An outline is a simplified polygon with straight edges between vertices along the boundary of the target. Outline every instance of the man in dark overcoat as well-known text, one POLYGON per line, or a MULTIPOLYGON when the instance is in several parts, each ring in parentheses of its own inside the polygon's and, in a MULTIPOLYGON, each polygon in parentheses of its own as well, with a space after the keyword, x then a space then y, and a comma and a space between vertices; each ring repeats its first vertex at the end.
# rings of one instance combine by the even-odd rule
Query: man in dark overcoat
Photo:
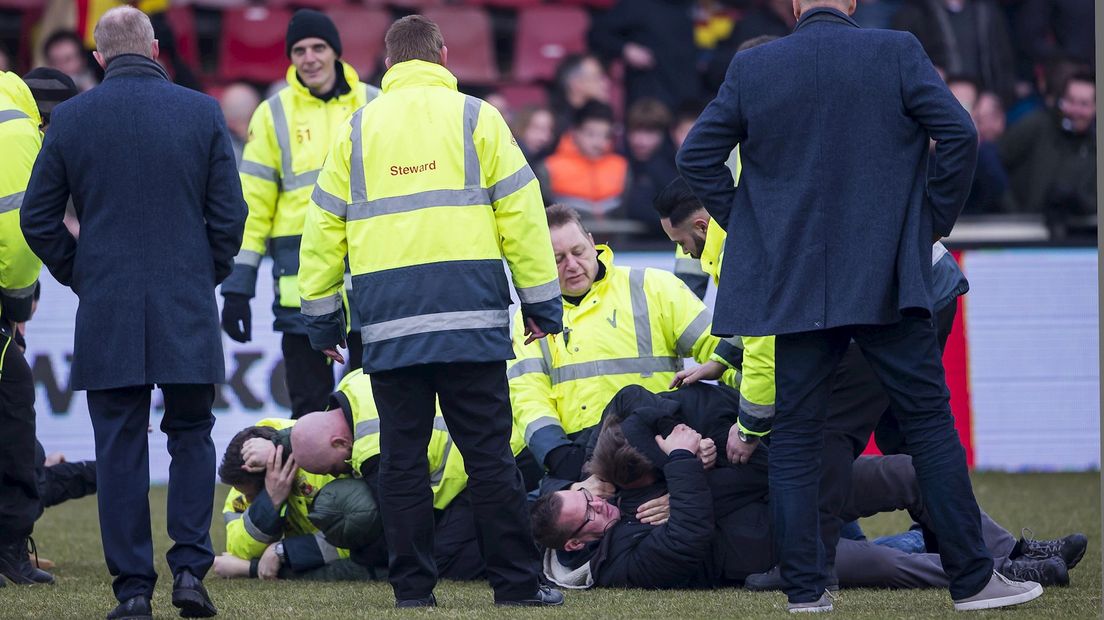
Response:
POLYGON ((832 610, 825 586, 833 569, 827 562, 818 531, 818 485, 825 418, 834 369, 854 339, 886 389, 912 454, 921 489, 932 516, 956 609, 965 610, 1017 604, 1041 595, 1039 584, 1009 581, 997 574, 983 544, 979 511, 968 476, 964 450, 955 431, 932 313, 932 243, 950 232, 970 190, 978 140, 969 115, 948 91, 915 37, 907 33, 862 29, 849 17, 856 0, 792 0, 798 22, 792 35, 736 54, 718 94, 691 131, 676 160, 681 173, 711 215, 728 233, 713 327, 717 335, 776 335, 776 420, 760 419, 728 443, 729 460, 742 463, 770 430, 770 488, 776 545, 791 612, 832 610), (735 146, 739 144, 743 174, 736 188, 724 163, 735 146), (929 165, 929 141, 935 140, 935 152, 929 165))
POLYGON ((147 430, 153 385, 163 390, 165 410, 161 423, 171 459, 168 499, 168 532, 174 543, 166 556, 174 577, 172 602, 184 617, 208 617, 217 613, 201 582, 214 559, 209 535, 216 465, 212 440, 214 385, 225 379, 215 287, 229 274, 242 237, 246 213, 227 128, 216 100, 173 84, 156 60, 158 48, 148 16, 125 5, 105 13, 96 27, 97 61, 107 70, 103 84, 55 108, 44 147, 34 167, 20 216, 26 241, 60 283, 72 288, 78 297, 71 382, 74 389, 85 390, 95 435, 100 522, 105 556, 119 605, 107 618, 148 618, 155 582, 148 499, 149 476, 147 430), (81 226, 79 242, 68 232, 62 221, 70 194, 81 226))

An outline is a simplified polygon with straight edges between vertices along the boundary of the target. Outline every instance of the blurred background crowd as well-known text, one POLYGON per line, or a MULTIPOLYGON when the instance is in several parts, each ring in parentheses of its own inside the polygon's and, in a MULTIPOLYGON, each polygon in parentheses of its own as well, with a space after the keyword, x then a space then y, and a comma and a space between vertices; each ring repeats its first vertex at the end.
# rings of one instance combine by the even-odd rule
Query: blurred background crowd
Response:
MULTIPOLYGON (((287 0, 258 3, 239 0, 147 0, 131 3, 150 14, 161 44, 161 61, 177 82, 219 98, 240 155, 251 114, 261 100, 283 86, 288 64, 283 45, 287 24, 295 7, 315 7, 332 15, 342 34, 345 61, 365 80, 378 85, 383 71, 383 33, 395 17, 419 11, 440 24, 448 46, 450 67, 466 91, 485 98, 504 112, 541 182, 546 201, 568 203, 583 213, 596 233, 635 249, 669 247, 650 202, 675 175, 674 153, 723 80, 729 61, 742 44, 762 36, 786 36, 794 25, 791 0, 287 0)), ((975 120, 981 142, 973 190, 956 233, 962 241, 1091 241, 1096 235, 1094 0, 859 0, 854 19, 864 27, 903 29, 916 35, 954 93, 975 120)), ((50 66, 69 74, 81 89, 94 88, 102 76, 91 55, 93 25, 104 11, 121 3, 114 0, 0 0, 0 69, 24 73, 33 67, 50 66)))

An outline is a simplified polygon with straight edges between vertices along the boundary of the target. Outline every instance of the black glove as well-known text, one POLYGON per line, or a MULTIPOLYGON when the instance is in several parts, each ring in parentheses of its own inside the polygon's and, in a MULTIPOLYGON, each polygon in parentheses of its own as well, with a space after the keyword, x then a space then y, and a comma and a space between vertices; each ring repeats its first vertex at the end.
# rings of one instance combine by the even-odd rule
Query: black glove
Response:
POLYGON ((245 343, 251 340, 251 313, 248 296, 237 294, 225 294, 221 318, 221 326, 231 339, 237 342, 245 343))

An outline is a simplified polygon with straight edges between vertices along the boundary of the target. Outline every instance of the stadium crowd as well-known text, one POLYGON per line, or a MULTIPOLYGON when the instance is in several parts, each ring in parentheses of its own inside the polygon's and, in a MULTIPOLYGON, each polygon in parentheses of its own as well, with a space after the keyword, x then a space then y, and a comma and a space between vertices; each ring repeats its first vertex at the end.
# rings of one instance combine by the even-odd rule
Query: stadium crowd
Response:
MULTIPOLYGON (((223 578, 391 581, 399 607, 435 606, 436 579, 489 580, 498 605, 562 605, 564 587, 785 589, 791 611, 828 611, 840 587, 950 588, 958 609, 979 609, 1029 601, 1045 586, 1065 586, 1089 543, 1081 533, 1048 540, 1014 536, 975 506, 983 588, 964 594, 943 499, 932 497, 930 459, 899 396, 910 389, 888 384, 872 330, 842 339, 828 385, 813 507, 819 576, 799 576, 771 505, 776 432, 776 388, 789 372, 774 336, 722 336, 702 298, 709 280, 720 286, 728 229, 708 203, 698 162, 711 124, 704 104, 727 87, 741 53, 764 53, 801 24, 850 21, 838 0, 620 1, 589 9, 589 48, 558 61, 546 100, 518 105, 499 84, 482 84, 476 99, 449 69, 454 52, 434 22, 415 14, 398 19, 387 31, 380 75, 362 76, 342 55, 350 41, 326 13, 300 8, 283 27, 284 82, 221 82, 202 72, 176 46, 167 2, 136 2, 141 9, 48 3, 43 24, 78 26, 41 33, 41 66, 23 76, 0 72, 1 135, 19 145, 26 170, 5 162, 0 173, 0 231, 27 242, 0 245, 4 354, 4 471, 27 472, 28 483, 3 497, 0 574, 16 585, 54 581, 26 551, 31 525, 45 506, 98 490, 105 552, 120 604, 107 618, 151 618, 152 564, 147 509, 104 520, 107 510, 138 502, 142 465, 122 476, 118 463, 142 461, 150 388, 163 389, 173 466, 169 500, 173 602, 187 618, 218 613, 201 581, 209 568, 223 578), (133 222, 99 207, 114 180, 71 167, 88 160, 79 111, 125 105, 128 83, 141 98, 172 93, 172 114, 208 131, 197 139, 182 122, 174 139, 203 151, 201 169, 157 170, 165 186, 202 195, 203 217, 142 223, 140 233, 171 244, 161 253, 195 261, 173 291, 141 290, 148 307, 133 324, 116 317, 117 271, 164 277, 173 267, 126 259, 129 244, 107 239, 133 222), (115 468, 96 488, 95 463, 66 464, 22 438, 35 419, 27 363, 15 354, 37 299, 38 260, 81 297, 73 385, 88 390, 100 465, 115 468), (224 503, 227 549, 212 556, 200 498, 214 490, 199 472, 213 464, 209 385, 222 381, 221 333, 247 343, 259 269, 266 255, 273 261, 275 330, 281 333, 292 417, 263 419, 239 432, 221 457, 217 476, 232 488, 224 503), (642 237, 678 245, 678 272, 620 266, 614 251, 642 237), (893 510, 907 510, 916 524, 907 533, 868 542, 857 520, 893 510), (794 600, 794 579, 819 579, 814 600, 794 600), (167 85, 170 77, 180 86, 217 93, 221 116, 210 100, 167 85), (521 309, 511 319, 504 260, 521 309), (872 434, 884 456, 860 456, 872 434), (209 277, 221 285, 222 308, 215 311, 209 277), (181 345, 176 322, 195 327, 181 345), (339 381, 332 364, 348 362, 339 381)), ((963 133, 931 140, 932 153, 965 134, 978 162, 964 213, 1037 213, 1065 236, 1095 214, 1095 83, 1092 62, 1091 0, 880 0, 857 3, 855 23, 912 32, 944 82, 924 83, 963 133)), ((937 229, 923 247, 924 331, 941 350, 968 284, 937 229)), ((727 191, 748 174, 740 152, 725 147, 727 191)), ((512 25, 513 12, 496 8, 495 16, 512 25)))

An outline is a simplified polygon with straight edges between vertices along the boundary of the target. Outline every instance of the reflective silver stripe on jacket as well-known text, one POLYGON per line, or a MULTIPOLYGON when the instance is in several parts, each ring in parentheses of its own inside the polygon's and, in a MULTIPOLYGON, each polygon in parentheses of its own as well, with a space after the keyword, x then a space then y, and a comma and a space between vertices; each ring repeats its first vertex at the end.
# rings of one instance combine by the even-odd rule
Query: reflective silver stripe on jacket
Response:
POLYGON ((318 169, 305 171, 296 175, 293 170, 290 131, 283 105, 279 93, 268 99, 278 146, 281 152, 280 186, 282 191, 291 191, 314 185, 320 172, 318 169))
POLYGON ((363 107, 352 114, 350 121, 350 140, 351 144, 350 165, 350 199, 352 203, 364 203, 367 199, 367 192, 363 159, 362 128, 363 107))
POLYGON ((364 326, 361 331, 362 341, 367 344, 408 336, 445 331, 468 329, 484 329, 509 327, 509 310, 497 310, 463 311, 436 313, 391 320, 364 326))
POLYGON ((312 201, 324 210, 342 219, 346 219, 348 206, 345 201, 325 191, 318 185, 316 185, 311 196, 312 201))
POLYGON ((243 513, 233 512, 223 512, 224 524, 228 524, 243 517, 243 513))
POLYGON ((679 356, 684 357, 691 357, 693 346, 711 325, 712 317, 710 312, 707 308, 703 308, 702 310, 680 335, 676 344, 676 350, 679 356))
POLYGON ((747 414, 753 418, 760 419, 768 419, 773 417, 775 412, 774 404, 764 405, 754 403, 741 396, 740 403, 740 411, 747 414))
POLYGON ((557 427, 562 429, 562 424, 558 418, 549 416, 542 416, 531 422, 527 425, 524 434, 524 440, 526 444, 530 444, 531 439, 535 433, 546 427, 557 427))
POLYGON ((530 373, 539 373, 547 375, 551 375, 552 361, 551 351, 546 339, 542 339, 538 341, 542 354, 542 358, 532 358, 521 360, 510 367, 507 372, 507 378, 512 379, 530 373))
POLYGON ((14 110, 10 109, 8 110, 0 110, 0 123, 20 119, 28 119, 31 117, 20 110, 14 110))
POLYGON ((630 272, 630 293, 638 353, 639 357, 643 358, 652 356, 652 348, 650 314, 647 297, 644 289, 645 269, 632 268, 630 272))
POLYGON ((249 508, 244 512, 243 521, 244 528, 248 535, 259 542, 266 543, 270 543, 275 542, 280 539, 280 535, 273 536, 266 533, 254 524, 251 518, 249 508))
POLYGON ((536 179, 534 174, 528 164, 524 164, 522 168, 499 181, 488 189, 491 204, 509 196, 523 188, 536 179))
POLYGON ((333 545, 326 541, 323 533, 320 531, 313 534, 319 552, 325 564, 330 564, 340 558, 337 548, 333 545))
POLYGON ((361 439, 370 435, 377 434, 380 432, 380 422, 378 418, 357 422, 354 435, 354 441, 361 439))
POLYGON ((11 194, 0 198, 0 214, 9 212, 21 208, 25 192, 22 191, 17 193, 11 194))
POLYGON ((343 299, 341 293, 339 292, 326 297, 315 300, 311 300, 301 299, 301 313, 306 316, 324 316, 340 310, 343 306, 343 299))
POLYGON ((240 250, 234 260, 235 265, 243 265, 251 267, 258 267, 262 258, 261 254, 257 252, 248 250, 240 250))
POLYGON ((705 276, 709 275, 702 268, 700 260, 691 258, 687 258, 679 257, 675 262, 674 273, 679 274, 701 276, 705 276))
POLYGON ((463 119, 464 169, 464 180, 466 188, 482 188, 482 173, 477 151, 474 142, 474 133, 478 122, 478 118, 482 103, 479 99, 471 96, 465 96, 463 119))
POLYGON ((4 288, 0 287, 0 292, 9 297, 15 299, 20 299, 32 296, 36 287, 36 284, 32 284, 26 287, 16 288, 4 288))
POLYGON ((256 162, 243 159, 239 167, 239 173, 246 174, 256 177, 269 182, 278 183, 280 178, 279 172, 275 169, 256 162))
POLYGON ((566 382, 600 376, 624 374, 639 374, 647 376, 657 372, 676 372, 682 369, 682 360, 670 357, 639 357, 637 358, 628 358, 601 360, 582 362, 552 369, 551 378, 553 385, 566 382))
POLYGON ((561 294, 558 278, 541 285, 529 287, 517 287, 516 289, 520 302, 524 304, 534 304, 544 302, 558 298, 561 294))

